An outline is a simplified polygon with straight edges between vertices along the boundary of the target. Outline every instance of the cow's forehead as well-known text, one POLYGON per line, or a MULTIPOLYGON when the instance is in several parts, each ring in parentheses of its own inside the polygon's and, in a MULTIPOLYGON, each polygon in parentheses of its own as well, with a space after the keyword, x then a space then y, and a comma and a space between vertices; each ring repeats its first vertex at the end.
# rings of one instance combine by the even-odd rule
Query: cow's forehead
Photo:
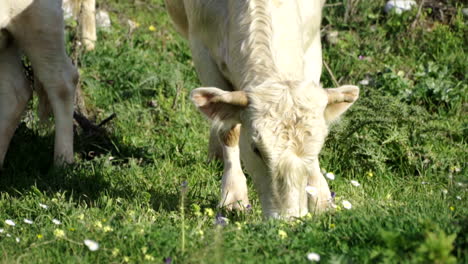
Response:
POLYGON ((317 156, 322 146, 328 132, 322 111, 321 118, 313 116, 316 115, 310 112, 306 113, 298 110, 296 111, 289 111, 281 113, 270 113, 266 115, 257 115, 251 120, 252 132, 252 140, 258 144, 260 148, 276 156, 286 151, 299 157, 303 157, 309 160, 317 156))
POLYGON ((255 112, 264 112, 263 115, 268 115, 269 112, 273 115, 280 113, 281 114, 289 113, 297 116, 323 111, 328 101, 327 95, 324 89, 312 83, 297 82, 291 81, 284 81, 282 82, 275 82, 265 83, 256 87, 251 88, 246 91, 249 97, 250 103, 255 112))

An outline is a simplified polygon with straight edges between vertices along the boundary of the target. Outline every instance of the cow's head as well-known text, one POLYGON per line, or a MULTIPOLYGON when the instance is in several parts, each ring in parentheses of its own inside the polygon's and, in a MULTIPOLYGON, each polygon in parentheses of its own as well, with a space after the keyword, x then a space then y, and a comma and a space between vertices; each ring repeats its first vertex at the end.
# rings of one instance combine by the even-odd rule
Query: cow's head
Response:
POLYGON ((230 127, 238 123, 242 124, 240 142, 241 158, 248 172, 252 177, 260 198, 264 214, 268 217, 280 217, 301 216, 306 214, 314 208, 319 209, 325 208, 328 204, 330 193, 328 186, 323 176, 320 172, 318 157, 328 131, 327 124, 336 119, 350 107, 358 99, 359 88, 355 86, 344 86, 332 89, 324 89, 312 83, 284 82, 280 83, 268 83, 243 91, 228 92, 215 88, 199 88, 194 90, 190 96, 201 112, 221 126, 230 127), (318 192, 315 197, 308 196, 305 190, 308 185, 314 186, 318 192))

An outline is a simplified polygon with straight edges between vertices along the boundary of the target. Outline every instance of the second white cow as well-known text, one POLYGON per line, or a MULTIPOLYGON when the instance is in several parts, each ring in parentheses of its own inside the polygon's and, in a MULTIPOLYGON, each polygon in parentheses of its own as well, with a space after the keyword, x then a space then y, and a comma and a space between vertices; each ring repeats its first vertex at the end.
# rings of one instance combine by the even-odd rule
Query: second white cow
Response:
POLYGON ((192 90, 191 97, 197 108, 212 121, 212 145, 221 147, 224 164, 220 205, 235 208, 246 206, 249 202, 246 181, 241 166, 240 157, 253 180, 259 195, 265 217, 285 217, 304 216, 307 212, 326 209, 331 198, 328 185, 320 170, 318 156, 328 132, 328 124, 345 112, 358 98, 359 88, 355 86, 345 86, 333 89, 324 89, 319 86, 322 62, 320 39, 320 23, 324 0, 166 0, 166 6, 179 32, 188 39, 196 69, 204 87, 192 90), (313 186, 318 190, 315 196, 307 195, 305 186, 313 186))

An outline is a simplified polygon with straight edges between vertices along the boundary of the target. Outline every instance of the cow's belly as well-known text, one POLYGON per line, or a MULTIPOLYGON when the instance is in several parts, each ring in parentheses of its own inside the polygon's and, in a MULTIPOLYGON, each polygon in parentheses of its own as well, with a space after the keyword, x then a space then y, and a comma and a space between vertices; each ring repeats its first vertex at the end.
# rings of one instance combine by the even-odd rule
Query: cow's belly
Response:
POLYGON ((8 10, 7 7, 4 6, 7 5, 3 2, 0 2, 0 30, 6 27, 9 22, 10 18, 8 14, 8 10))
POLYGON ((0 28, 5 28, 10 22, 13 18, 20 14, 29 7, 33 8, 32 4, 33 4, 34 0, 4 0, 0 1, 0 28))

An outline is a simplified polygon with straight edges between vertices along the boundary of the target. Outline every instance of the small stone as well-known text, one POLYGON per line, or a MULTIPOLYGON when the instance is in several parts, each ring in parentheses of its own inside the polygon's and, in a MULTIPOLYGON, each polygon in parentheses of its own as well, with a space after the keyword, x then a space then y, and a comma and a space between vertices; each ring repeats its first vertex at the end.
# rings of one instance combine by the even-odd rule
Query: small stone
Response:
POLYGON ((135 29, 139 27, 139 23, 129 19, 128 18, 127 23, 130 29, 130 31, 134 31, 135 29))
POLYGON ((405 11, 408 11, 412 9, 413 7, 417 5, 415 1, 411 0, 391 0, 387 2, 384 9, 386 13, 389 13, 394 10, 396 14, 402 14, 404 10, 405 11))
POLYGON ((462 11, 463 15, 467 17, 468 17, 468 8, 463 8, 462 11))
POLYGON ((109 30, 111 27, 111 22, 110 17, 108 12, 103 10, 99 10, 96 14, 96 23, 97 27, 101 28, 105 30, 109 30))
POLYGON ((158 107, 158 102, 155 100, 150 100, 152 101, 148 101, 147 104, 148 107, 154 108, 158 107))
POLYGON ((338 37, 339 33, 338 31, 331 31, 327 33, 326 38, 327 42, 333 45, 334 45, 338 43, 339 39, 338 37))

